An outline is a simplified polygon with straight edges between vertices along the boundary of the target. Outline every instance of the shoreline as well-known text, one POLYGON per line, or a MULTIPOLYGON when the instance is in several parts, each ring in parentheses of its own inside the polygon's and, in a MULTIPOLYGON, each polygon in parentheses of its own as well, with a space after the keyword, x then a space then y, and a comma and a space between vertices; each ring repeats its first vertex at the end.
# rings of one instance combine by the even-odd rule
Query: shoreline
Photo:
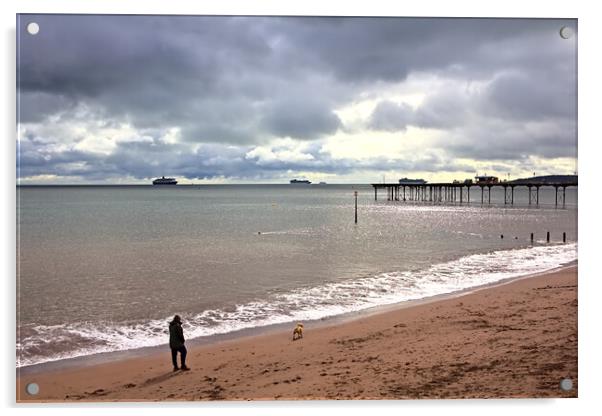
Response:
MULTIPOLYGON (((512 277, 463 289, 458 291, 434 295, 423 298, 374 306, 367 308, 313 320, 303 321, 315 328, 331 327, 395 310, 409 308, 420 305, 455 298, 479 291, 511 283, 520 280, 565 270, 577 266, 577 260, 549 270, 512 277)), ((16 368, 17 376, 52 372, 75 368, 82 368, 141 357, 163 354, 167 347, 167 343, 158 345, 142 347, 124 350, 101 352, 49 361, 23 366, 16 368)), ((212 346, 227 341, 233 341, 289 331, 289 327, 294 323, 290 322, 280 323, 257 327, 246 328, 224 333, 195 338, 187 339, 188 347, 212 346)))
MULTIPOLYGON (((172 372, 168 349, 164 346, 150 347, 156 351, 109 362, 90 364, 89 356, 82 359, 87 365, 30 371, 23 367, 17 369, 17 402, 80 400, 87 401, 208 400, 322 399, 338 398, 391 399, 403 398, 468 397, 576 397, 576 322, 577 262, 561 268, 533 275, 515 277, 454 293, 413 301, 377 307, 323 320, 306 323, 306 337, 301 341, 293 343, 289 340, 290 324, 281 324, 269 331, 201 344, 189 342, 190 373, 172 372), (490 325, 485 323, 499 318, 503 334, 521 335, 524 330, 553 336, 550 326, 561 325, 574 344, 563 356, 572 358, 565 363, 545 363, 550 372, 563 371, 574 379, 575 388, 568 393, 557 389, 557 379, 545 389, 536 388, 527 393, 511 391, 492 394, 490 386, 480 391, 444 390, 425 388, 419 380, 426 371, 422 366, 436 356, 440 356, 436 368, 449 368, 448 377, 458 385, 459 369, 490 373, 486 367, 465 358, 459 359, 432 345, 466 341, 450 330, 451 318, 476 326, 471 337, 486 337, 490 325), (539 306, 544 323, 555 306, 544 297, 525 303, 516 312, 516 297, 541 293, 530 291, 536 286, 567 288, 560 294, 569 301, 571 313, 559 322, 536 326, 530 321, 523 322, 526 328, 514 328, 502 322, 520 314, 533 303, 539 306), (410 376, 418 382, 392 388, 383 386, 382 374, 399 373, 417 366, 420 370, 410 371, 410 376), (481 314, 466 321, 467 315, 460 313, 467 301, 478 306, 481 314), (24 385, 35 380, 40 386, 40 396, 28 396, 24 391, 24 385), (492 298, 505 313, 500 317, 490 316, 486 312, 492 298), (404 365, 400 367, 397 346, 416 343, 416 348, 404 351, 404 365), (361 380, 374 369, 375 362, 379 362, 376 379, 361 380), (285 378, 264 384, 276 375, 285 378), (429 331, 435 331, 433 338, 423 337, 429 331), (250 372, 253 376, 245 385, 245 378, 250 372), (371 352, 367 355, 358 353, 361 349, 371 352), (402 320, 402 326, 389 324, 402 320), (380 390, 367 392, 380 384, 380 390), (445 316, 439 315, 442 308, 447 311, 445 316), (324 383, 332 378, 338 383, 324 383), (214 357, 209 363, 206 359, 209 355, 214 357), (391 344, 388 348, 380 343, 391 344)), ((503 347, 520 355, 523 360, 534 358, 545 361, 549 354, 531 358, 533 347, 531 340, 519 337, 503 347)), ((462 349, 456 345, 452 351, 462 356, 462 349)), ((497 343, 500 336, 494 336, 491 342, 497 343)), ((495 355, 501 352, 496 349, 489 352, 495 355)), ((482 374, 486 379, 493 374, 482 374)))

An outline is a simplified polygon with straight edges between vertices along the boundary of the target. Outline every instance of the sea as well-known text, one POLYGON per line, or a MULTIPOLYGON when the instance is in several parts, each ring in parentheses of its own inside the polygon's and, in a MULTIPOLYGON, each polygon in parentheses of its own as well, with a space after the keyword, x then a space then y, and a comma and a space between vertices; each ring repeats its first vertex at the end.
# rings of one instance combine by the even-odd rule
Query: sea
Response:
POLYGON ((506 205, 501 188, 492 192, 491 204, 480 205, 480 189, 473 187, 470 204, 388 201, 382 190, 376 202, 371 185, 283 185, 71 186, 17 186, 17 335, 16 364, 19 368, 63 360, 168 344, 168 323, 175 314, 181 314, 187 339, 204 339, 292 322, 317 322, 395 304, 447 294, 561 267, 577 260, 577 189, 567 188, 565 204, 554 206, 554 188, 541 188, 539 206, 528 204, 527 188, 516 188, 514 206, 506 205), (354 191, 358 192, 357 225, 354 221, 354 191))

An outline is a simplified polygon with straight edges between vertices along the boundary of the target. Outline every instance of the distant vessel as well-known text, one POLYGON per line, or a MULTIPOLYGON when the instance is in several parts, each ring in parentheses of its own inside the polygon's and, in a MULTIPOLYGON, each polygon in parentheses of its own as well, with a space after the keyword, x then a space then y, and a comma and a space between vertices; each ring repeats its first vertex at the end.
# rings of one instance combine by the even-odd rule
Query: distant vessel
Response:
POLYGON ((326 182, 319 182, 319 185, 326 185, 326 182))
POLYGON ((311 181, 307 180, 302 180, 292 179, 294 180, 290 180, 290 184, 311 184, 311 181))
POLYGON ((399 184, 404 185, 423 185, 427 183, 427 181, 423 179, 419 179, 401 178, 403 179, 399 179, 399 184))
POLYGON ((159 178, 152 181, 153 185, 176 185, 177 183, 178 182, 174 179, 176 178, 165 178, 163 175, 162 178, 159 178))

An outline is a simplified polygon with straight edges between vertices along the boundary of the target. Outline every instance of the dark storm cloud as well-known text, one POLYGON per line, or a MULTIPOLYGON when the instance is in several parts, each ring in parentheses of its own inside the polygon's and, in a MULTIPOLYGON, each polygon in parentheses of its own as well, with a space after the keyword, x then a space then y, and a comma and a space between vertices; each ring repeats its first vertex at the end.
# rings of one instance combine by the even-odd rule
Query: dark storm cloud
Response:
MULTIPOLYGON (((529 154, 548 155, 574 155, 574 142, 570 122, 574 120, 575 74, 573 41, 563 41, 557 31, 567 21, 531 20, 353 18, 276 18, 248 17, 23 15, 19 36, 18 82, 21 122, 47 126, 89 118, 98 124, 131 125, 134 129, 145 130, 179 128, 182 143, 168 143, 155 137, 152 142, 119 143, 109 156, 73 150, 71 145, 47 151, 30 139, 21 145, 21 173, 35 170, 39 174, 76 174, 88 178, 94 169, 111 176, 129 175, 140 179, 156 175, 156 168, 165 164, 186 177, 263 177, 266 167, 244 157, 253 146, 281 136, 310 141, 330 136, 344 127, 334 110, 353 102, 362 92, 405 81, 411 74, 422 73, 466 83, 485 82, 488 86, 476 96, 450 91, 426 91, 427 97, 417 109, 387 101, 379 103, 367 125, 374 130, 401 131, 409 125, 450 131, 449 151, 455 156, 519 159, 529 154), (541 131, 518 129, 516 123, 545 122, 541 131), (40 34, 28 36, 23 29, 32 19, 40 24, 40 34), (537 138, 531 149, 517 138, 524 133, 537 138), (493 118, 502 132, 489 133, 493 118)), ((312 153, 314 161, 300 162, 283 161, 276 169, 330 169, 329 172, 351 172, 355 169, 385 169, 384 160, 370 162, 336 161, 321 153, 312 153)), ((442 167, 431 160, 430 167, 442 167)))
POLYGON ((355 18, 312 18, 306 19, 275 19, 272 28, 285 34, 283 44, 292 46, 288 51, 296 64, 332 73, 339 79, 351 82, 400 81, 413 71, 428 70, 445 71, 463 66, 474 74, 489 68, 499 69, 499 64, 520 53, 520 43, 532 35, 548 30, 555 33, 557 25, 551 21, 533 20, 457 19, 441 19, 355 18), (516 40, 517 51, 506 54, 488 54, 486 46, 491 43, 516 40), (294 59, 293 54, 304 59, 294 59))

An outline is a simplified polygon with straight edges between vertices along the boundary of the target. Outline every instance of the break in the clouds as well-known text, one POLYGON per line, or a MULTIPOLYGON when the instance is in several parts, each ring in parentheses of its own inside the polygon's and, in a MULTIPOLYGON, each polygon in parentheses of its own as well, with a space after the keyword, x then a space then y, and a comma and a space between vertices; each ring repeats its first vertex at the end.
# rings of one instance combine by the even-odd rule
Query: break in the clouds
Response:
POLYGON ((18 31, 18 173, 21 183, 143 182, 160 175, 177 176, 181 181, 280 182, 296 177, 343 182, 377 181, 383 173, 432 179, 463 178, 479 171, 518 176, 530 173, 572 173, 576 165, 576 35, 567 40, 558 36, 561 26, 576 28, 576 20, 538 19, 467 19, 163 16, 20 15, 18 31), (26 33, 26 25, 33 20, 41 26, 36 36, 26 33))

